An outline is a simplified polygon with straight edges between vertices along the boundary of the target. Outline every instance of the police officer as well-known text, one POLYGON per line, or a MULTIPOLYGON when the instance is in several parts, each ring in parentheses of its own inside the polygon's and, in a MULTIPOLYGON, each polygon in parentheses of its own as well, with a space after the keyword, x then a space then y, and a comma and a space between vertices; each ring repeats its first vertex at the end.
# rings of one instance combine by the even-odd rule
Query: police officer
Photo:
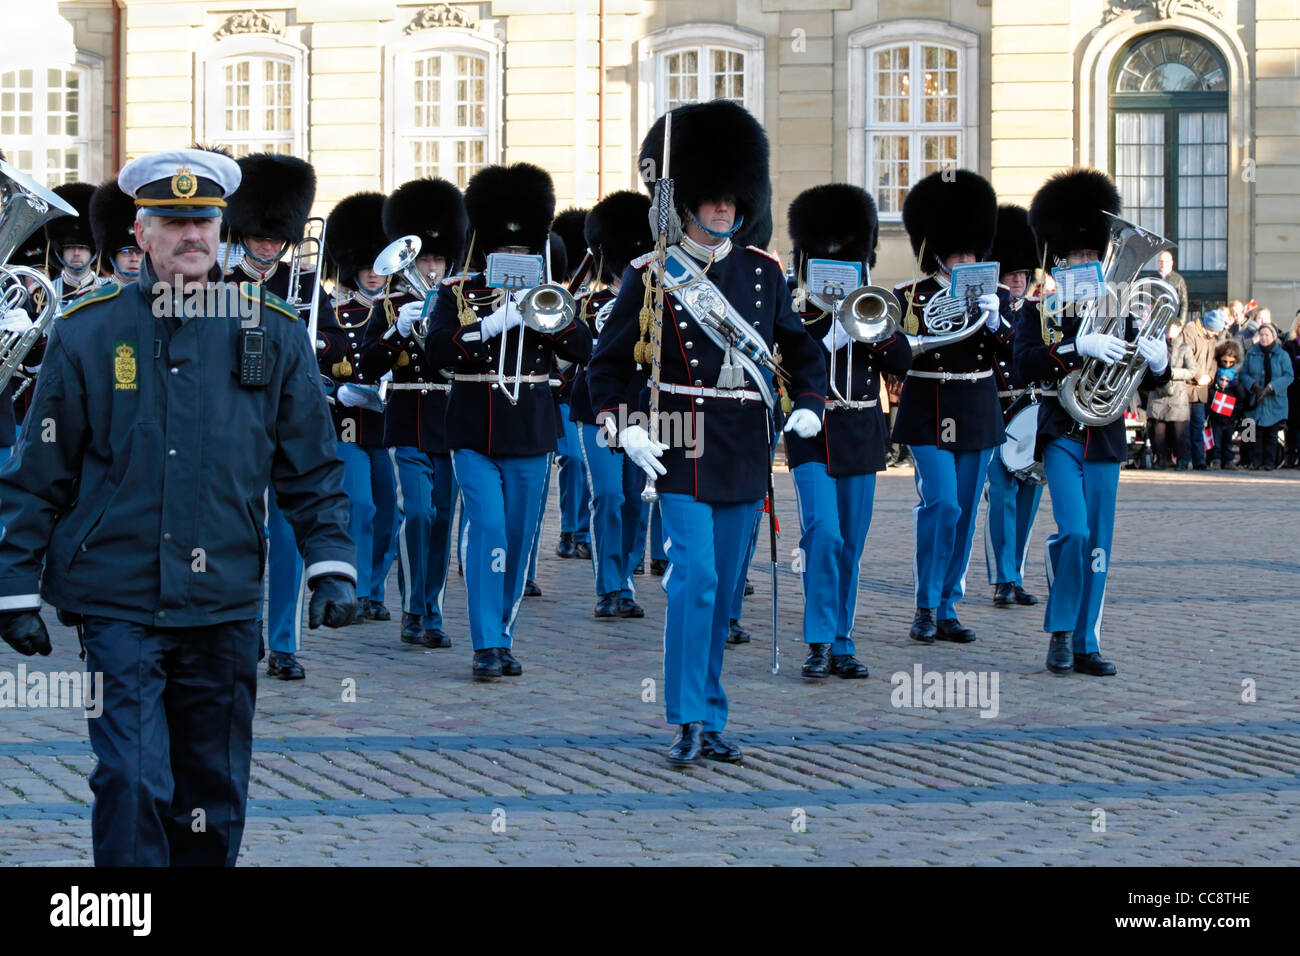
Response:
MULTIPOLYGON (((1046 668, 1057 675, 1079 672, 1094 676, 1114 676, 1117 667, 1100 656, 1100 636, 1107 571, 1111 563, 1115 505, 1120 469, 1128 454, 1122 415, 1103 427, 1086 426, 1069 416, 1054 393, 1062 378, 1091 358, 1108 366, 1127 357, 1126 340, 1135 340, 1138 328, 1132 316, 1124 320, 1124 336, 1081 330, 1073 303, 1058 307, 1045 300, 1042 317, 1022 316, 1015 342, 1015 372, 1022 382, 1041 382, 1047 387, 1039 412, 1035 451, 1042 457, 1057 530, 1045 543, 1049 592, 1043 629, 1050 634, 1046 668)), ((1038 191, 1030 204, 1029 219, 1042 261, 1058 268, 1100 262, 1109 246, 1111 220, 1105 213, 1120 214, 1120 196, 1106 173, 1091 169, 1073 169, 1053 176, 1038 191)), ((1167 346, 1163 337, 1156 341, 1141 339, 1136 347, 1148 364, 1143 386, 1156 389, 1170 379, 1167 346)))
POLYGON ((387 244, 380 218, 385 197, 379 192, 361 192, 341 200, 329 214, 326 224, 326 257, 335 282, 330 311, 320 317, 318 334, 324 345, 317 355, 322 370, 338 385, 351 384, 354 389, 335 390, 332 412, 338 438, 338 454, 345 467, 345 489, 351 504, 350 530, 358 552, 358 603, 363 619, 385 622, 392 618, 384 604, 386 577, 395 553, 397 498, 393 464, 383 442, 384 415, 378 408, 378 382, 362 371, 361 355, 366 327, 372 318, 396 309, 389 300, 386 278, 372 270, 375 259, 387 244))
MULTIPOLYGON (((437 298, 429 333, 430 353, 438 365, 454 364, 455 372, 446 414, 447 440, 462 493, 466 522, 464 568, 473 651, 472 676, 481 680, 520 675, 522 667, 511 653, 516 617, 523 593, 528 555, 538 530, 543 482, 556 446, 555 407, 549 384, 554 355, 572 362, 584 362, 590 357, 591 329, 575 319, 547 334, 523 324, 516 293, 489 287, 482 271, 445 280, 437 298)), ((519 163, 508 166, 492 165, 476 173, 466 188, 465 200, 471 231, 471 270, 494 252, 543 255, 554 213, 554 188, 549 173, 533 165, 519 163)))
POLYGON ((859 567, 872 517, 876 474, 885 468, 886 425, 879 403, 879 370, 903 375, 911 365, 911 347, 899 328, 871 341, 856 342, 833 316, 834 304, 806 285, 809 259, 830 259, 862 264, 864 279, 875 264, 878 224, 875 202, 861 187, 828 183, 802 192, 789 206, 789 228, 794 258, 803 289, 796 299, 805 327, 820 343, 826 357, 828 385, 822 435, 812 440, 785 435, 786 452, 798 498, 803 559, 804 640, 809 650, 802 669, 803 676, 818 679, 833 674, 842 678, 867 678, 869 668, 855 657, 854 628, 858 589, 859 567), (830 379, 832 353, 835 358, 833 383, 830 379))
MULTIPOLYGON (((809 439, 820 430, 826 383, 820 351, 794 312, 782 268, 771 255, 755 247, 735 247, 730 239, 758 210, 757 201, 768 191, 768 143, 760 124, 742 107, 729 101, 718 100, 673 110, 670 168, 684 233, 671 239, 666 267, 678 291, 665 294, 660 328, 659 434, 665 441, 655 442, 627 409, 627 391, 646 355, 640 315, 651 303, 651 254, 632 261, 587 373, 594 409, 617 426, 619 446, 656 481, 670 563, 666 575, 665 680, 667 720, 680 729, 667 757, 673 765, 690 765, 703 758, 740 762, 741 749, 722 736, 729 710, 720 679, 734 588, 752 532, 755 511, 765 495, 772 442, 770 409, 775 398, 755 363, 706 330, 704 300, 728 315, 728 329, 745 332, 755 353, 780 345, 795 407, 785 428, 809 439)), ((658 120, 641 146, 640 169, 662 170, 664 120, 658 120)))
POLYGON ((342 476, 312 351, 293 310, 265 290, 223 283, 216 259, 221 206, 240 181, 236 163, 204 151, 184 149, 140 157, 122 168, 118 182, 141 210, 135 236, 146 255, 139 281, 97 289, 70 307, 53 330, 32 413, 57 424, 58 442, 46 442, 29 430, 0 474, 0 635, 21 654, 50 654, 49 637, 39 614, 42 599, 78 619, 88 670, 104 674, 105 708, 87 727, 98 763, 91 774, 94 857, 97 865, 234 865, 242 838, 251 762, 262 551, 262 495, 271 484, 302 544, 311 584, 310 625, 341 626, 352 615, 354 570, 342 476), (205 826, 194 826, 196 808, 203 810, 205 826))
POLYGON ((367 327, 361 367, 370 378, 392 373, 384 416, 384 440, 395 469, 402 516, 398 532, 398 566, 403 608, 401 638, 405 643, 444 648, 452 646, 443 626, 443 601, 450 560, 451 532, 458 489, 448 447, 445 420, 450 385, 450 364, 433 361, 428 341, 413 334, 429 289, 438 289, 441 281, 462 262, 467 222, 463 198, 457 186, 442 179, 422 178, 403 184, 383 203, 382 218, 385 234, 390 241, 413 234, 421 240, 420 255, 415 264, 416 280, 398 279, 400 296, 391 301, 399 310, 374 314, 367 327))
POLYGON ((1003 441, 1004 431, 993 370, 999 356, 1010 358, 1014 328, 1000 316, 1001 302, 996 292, 986 292, 963 316, 961 303, 951 303, 971 335, 934 338, 947 327, 931 328, 923 312, 935 296, 948 293, 954 266, 983 260, 991 249, 996 223, 996 196, 991 186, 975 172, 960 170, 935 172, 914 185, 903 202, 903 222, 926 278, 896 287, 895 292, 904 307, 904 331, 931 338, 925 351, 915 357, 904 383, 891 441, 909 446, 915 462, 915 479, 919 500, 915 513, 915 580, 916 612, 909 636, 925 644, 937 639, 961 643, 975 641, 975 633, 957 620, 956 604, 963 596, 977 510, 992 452, 1003 441))
MULTIPOLYGON (((608 434, 597 425, 584 366, 577 366, 572 392, 571 418, 578 430, 579 446, 591 490, 591 542, 597 601, 593 614, 598 618, 642 618, 645 612, 635 601, 634 569, 644 555, 645 503, 640 499, 645 477, 641 469, 610 445, 608 434)), ((579 298, 580 317, 592 327, 596 341, 610 314, 628 264, 650 250, 652 242, 648 226, 649 198, 642 194, 629 190, 614 192, 597 203, 585 220, 585 239, 597 265, 597 279, 604 286, 579 298)))
POLYGON ((108 281, 124 285, 138 278, 143 252, 136 244, 134 233, 135 206, 132 199, 123 192, 114 178, 98 186, 90 199, 89 212, 93 238, 101 260, 101 269, 106 272, 108 281))
MULTIPOLYGON (((239 158, 242 182, 224 212, 230 242, 243 245, 244 255, 227 276, 228 281, 250 281, 285 300, 291 281, 289 266, 281 266, 281 258, 303 235, 315 195, 316 177, 312 165, 296 157, 271 153, 259 153, 239 158)), ((289 525, 271 493, 267 507, 269 544, 267 568, 268 614, 269 620, 267 674, 285 680, 302 680, 306 674, 295 654, 300 650, 303 589, 303 564, 289 525)), ((312 294, 320 297, 319 314, 324 314, 328 303, 314 273, 301 277, 299 298, 310 305, 312 294)), ((297 327, 306 336, 305 324, 297 327)))
MULTIPOLYGON (((1023 588, 1023 575, 1029 540, 1043 489, 1042 478, 1019 477, 1008 470, 1003 460, 1003 447, 994 450, 988 469, 985 495, 987 510, 984 530, 986 563, 989 582, 995 589, 993 604, 998 607, 1036 604, 1038 599, 1023 588)), ((1028 297, 1028 288, 1037 264, 1036 249, 1024 207, 1009 204, 999 206, 992 259, 1000 264, 1001 282, 1007 289, 1003 313, 1007 321, 1018 327, 1021 319, 1039 315, 1037 303, 1028 297)), ((994 371, 1005 421, 1035 400, 1036 389, 1021 387, 1008 359, 1000 357, 994 371)))

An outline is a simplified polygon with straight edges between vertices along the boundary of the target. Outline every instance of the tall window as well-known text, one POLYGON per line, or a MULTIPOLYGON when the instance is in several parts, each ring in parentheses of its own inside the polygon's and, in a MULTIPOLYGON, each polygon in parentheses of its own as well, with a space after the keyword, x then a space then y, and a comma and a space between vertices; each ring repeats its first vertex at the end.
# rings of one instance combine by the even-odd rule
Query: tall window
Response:
POLYGON ((398 182, 420 177, 441 177, 463 188, 476 171, 489 163, 488 57, 463 50, 421 51, 409 56, 399 66, 398 81, 401 85, 396 150, 396 167, 398 182))
POLYGON ((280 37, 248 34, 222 39, 203 56, 203 126, 200 137, 203 141, 227 146, 236 158, 259 152, 305 156, 307 149, 307 118, 305 49, 280 37))
POLYGON ((1173 30, 1143 35, 1117 58, 1111 83, 1112 167, 1127 218, 1178 243, 1174 253, 1177 269, 1187 281, 1192 312, 1221 300, 1226 295, 1228 166, 1227 71, 1220 55, 1201 38, 1173 30))
POLYGON ((915 182, 938 169, 961 166, 963 157, 962 100, 962 50, 954 46, 925 41, 907 41, 867 50, 868 73, 865 130, 866 188, 873 193, 882 219, 899 219, 905 194, 915 182))
POLYGON ((56 67, 43 69, 20 69, 0 73, 0 134, 9 162, 48 186, 91 179, 89 148, 90 138, 87 89, 87 71, 78 67, 56 67))
POLYGON ((636 42, 637 74, 637 136, 642 139, 661 114, 683 105, 719 99, 734 101, 761 119, 764 110, 763 81, 764 37, 727 24, 711 23, 689 23, 672 27, 646 36, 636 42))
POLYGON ((660 114, 685 104, 717 99, 727 99, 747 106, 745 76, 746 54, 740 50, 724 46, 702 45, 675 49, 659 54, 659 66, 660 114))

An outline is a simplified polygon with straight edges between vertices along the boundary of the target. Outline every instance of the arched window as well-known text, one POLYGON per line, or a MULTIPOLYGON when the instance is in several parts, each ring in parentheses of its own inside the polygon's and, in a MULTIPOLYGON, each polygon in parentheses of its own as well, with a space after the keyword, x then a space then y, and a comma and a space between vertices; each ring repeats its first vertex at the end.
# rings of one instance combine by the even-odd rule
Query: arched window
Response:
POLYGON ((762 86, 763 37, 725 24, 693 23, 671 27, 637 41, 639 125, 642 137, 658 117, 681 105, 718 99, 728 99, 743 106, 761 119, 763 107, 762 86))
POLYGON ((499 160, 500 44, 469 29, 449 28, 422 32, 389 48, 386 92, 387 168, 389 189, 415 177, 441 177, 464 188, 476 171, 499 160))
POLYGON ((1227 67, 1219 52, 1202 38, 1175 30, 1141 35, 1116 57, 1111 83, 1112 167, 1128 218, 1177 242, 1176 268, 1187 281, 1194 311, 1202 297, 1221 298, 1225 292, 1228 255, 1228 166, 1229 156, 1227 67))
POLYGON ((94 181, 99 175, 92 167, 98 158, 92 152, 93 96, 95 88, 89 66, 69 65, 38 69, 26 68, 0 72, 0 135, 9 163, 48 186, 79 181, 94 181))
POLYGON ((201 141, 228 146, 236 158, 256 152, 269 152, 305 156, 307 123, 306 102, 305 51, 299 46, 271 35, 252 34, 233 36, 220 41, 203 54, 203 127, 201 141))

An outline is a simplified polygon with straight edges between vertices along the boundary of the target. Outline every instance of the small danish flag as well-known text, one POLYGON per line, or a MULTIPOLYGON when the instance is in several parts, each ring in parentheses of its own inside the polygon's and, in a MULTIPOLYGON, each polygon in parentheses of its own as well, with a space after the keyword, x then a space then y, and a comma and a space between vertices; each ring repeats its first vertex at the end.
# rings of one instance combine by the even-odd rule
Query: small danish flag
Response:
POLYGON ((1235 407, 1236 401, 1235 396, 1217 390, 1211 405, 1211 410, 1216 414, 1227 416, 1231 416, 1235 407))

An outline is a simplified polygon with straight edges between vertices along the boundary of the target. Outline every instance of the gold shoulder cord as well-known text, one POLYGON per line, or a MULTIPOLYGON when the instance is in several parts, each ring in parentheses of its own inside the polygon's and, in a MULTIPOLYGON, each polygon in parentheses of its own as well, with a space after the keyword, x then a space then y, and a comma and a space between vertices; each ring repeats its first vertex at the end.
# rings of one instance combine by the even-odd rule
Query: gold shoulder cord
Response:
POLYGON ((643 302, 638 317, 640 334, 633 351, 633 360, 642 365, 649 365, 653 356, 653 348, 649 339, 655 313, 655 301, 661 297, 662 293, 652 282, 652 269, 647 267, 643 273, 643 283, 644 287, 643 302))
POLYGON ((914 263, 914 272, 913 279, 906 294, 906 312, 904 318, 904 333, 909 334, 919 334, 920 328, 920 320, 914 310, 913 305, 916 285, 919 280, 920 265, 923 260, 925 252, 926 241, 924 238, 917 257, 914 263))
MULTIPOLYGON (((1048 307, 1049 296, 1041 296, 1039 301, 1040 323, 1043 343, 1050 346, 1056 344, 1058 331, 1063 329, 1063 321, 1054 321, 1048 307)), ((1047 250, 1044 246, 1041 273, 1045 278, 1047 274, 1047 250)), ((1062 312, 1057 314, 1063 316, 1063 305, 1062 312)))
MULTIPOLYGON (((477 316, 473 309, 469 307, 465 300, 463 290, 464 280, 455 284, 454 291, 457 302, 457 314, 461 327, 472 324, 478 321, 477 316)), ((465 260, 465 269, 468 270, 475 244, 476 234, 472 234, 465 260)))

